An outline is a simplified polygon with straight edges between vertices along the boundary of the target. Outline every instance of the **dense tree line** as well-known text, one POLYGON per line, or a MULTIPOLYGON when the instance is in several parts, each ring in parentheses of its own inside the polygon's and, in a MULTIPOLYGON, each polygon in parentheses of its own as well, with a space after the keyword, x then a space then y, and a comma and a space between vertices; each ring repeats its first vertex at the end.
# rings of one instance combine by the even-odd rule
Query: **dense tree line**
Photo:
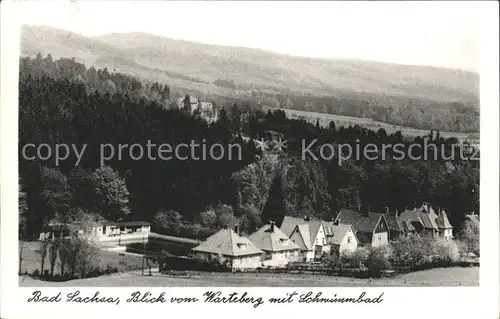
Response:
MULTIPOLYGON (((108 76, 121 90, 101 90, 107 80, 94 83, 88 76, 76 81, 71 78, 76 74, 94 74, 92 70, 78 67, 78 62, 37 57, 21 60, 19 91, 19 151, 28 143, 54 145, 64 143, 82 149, 83 145, 88 145, 81 161, 73 154, 56 166, 52 157, 46 160, 27 160, 20 152, 20 209, 23 233, 21 237, 32 238, 53 219, 70 219, 82 210, 111 219, 126 218, 153 222, 154 230, 169 234, 202 238, 227 225, 239 224, 244 232, 250 233, 271 219, 279 223, 285 213, 297 216, 309 215, 329 219, 342 207, 360 208, 378 211, 412 208, 424 201, 447 210, 452 224, 458 227, 463 221, 464 214, 473 211, 479 212, 479 161, 447 160, 395 160, 390 149, 385 159, 369 160, 363 157, 340 161, 337 154, 330 159, 302 159, 301 154, 302 145, 316 141, 315 152, 321 144, 378 145, 402 143, 407 148, 410 144, 430 142, 448 153, 454 148, 454 140, 441 138, 437 132, 410 140, 398 132, 389 135, 383 129, 372 131, 357 126, 337 128, 333 121, 328 128, 287 117, 284 111, 265 112, 247 105, 235 104, 221 108, 218 121, 210 124, 198 116, 177 108, 168 108, 150 92, 165 91, 166 85, 145 86, 135 79, 115 73, 108 76), (151 160, 148 156, 138 159, 127 151, 109 160, 102 167, 100 160, 100 145, 137 144, 144 146, 149 142, 153 144, 205 143, 209 146, 217 143, 227 147, 230 143, 242 145, 242 157, 204 160, 187 159, 151 160), (281 136, 287 141, 286 147, 261 150, 245 137, 270 139, 273 134, 281 136), (69 64, 55 75, 47 65, 59 65, 69 64)), ((411 154, 418 155, 423 150, 415 149, 411 154)), ((33 149, 26 155, 35 156, 33 149)))
POLYGON ((403 96, 390 96, 383 94, 371 94, 356 92, 344 92, 340 95, 333 96, 322 93, 313 93, 297 92, 288 88, 280 87, 238 84, 231 80, 216 79, 212 84, 225 89, 223 94, 230 95, 234 98, 246 98, 258 105, 264 105, 269 107, 356 117, 371 119, 391 124, 427 130, 436 129, 448 132, 460 132, 475 133, 479 132, 480 113, 479 108, 479 100, 474 98, 468 98, 464 100, 444 101, 422 98, 418 98, 403 96))
POLYGON ((252 91, 252 98, 264 105, 276 108, 284 108, 305 111, 365 118, 402 126, 428 130, 435 129, 452 132, 479 132, 479 106, 459 101, 447 102, 442 102, 430 100, 386 97, 360 96, 345 97, 321 96, 305 94, 269 92, 269 90, 262 91, 252 91))
POLYGON ((21 80, 29 78, 39 78, 45 76, 58 80, 65 79, 75 83, 80 83, 85 85, 87 92, 91 93, 98 92, 102 94, 111 94, 120 93, 129 95, 130 97, 147 98, 163 104, 168 104, 171 94, 169 86, 156 82, 152 82, 144 83, 136 78, 117 72, 111 72, 106 68, 102 69, 88 68, 82 63, 77 62, 74 58, 62 58, 55 61, 50 54, 43 58, 40 53, 33 59, 27 57, 21 58, 20 65, 21 70, 20 75, 21 80))

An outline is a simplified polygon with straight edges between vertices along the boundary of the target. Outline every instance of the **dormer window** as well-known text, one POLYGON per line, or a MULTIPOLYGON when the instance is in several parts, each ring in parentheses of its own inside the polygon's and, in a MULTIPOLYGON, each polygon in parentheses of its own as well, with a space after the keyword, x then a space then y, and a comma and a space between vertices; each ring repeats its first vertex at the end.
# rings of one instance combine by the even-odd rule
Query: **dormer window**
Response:
POLYGON ((241 249, 246 249, 247 245, 246 243, 237 243, 238 248, 241 249))
POLYGON ((288 239, 284 238, 280 238, 280 242, 283 244, 287 243, 288 239))

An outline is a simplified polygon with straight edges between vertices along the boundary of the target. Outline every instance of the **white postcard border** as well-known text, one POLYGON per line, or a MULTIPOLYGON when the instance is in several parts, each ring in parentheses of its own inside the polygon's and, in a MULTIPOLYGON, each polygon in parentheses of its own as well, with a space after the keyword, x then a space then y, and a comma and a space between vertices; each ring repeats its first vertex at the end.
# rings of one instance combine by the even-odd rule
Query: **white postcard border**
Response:
POLYGON ((184 316, 223 317, 253 317, 258 316, 301 317, 314 314, 350 317, 370 316, 392 318, 419 318, 423 316, 463 318, 498 318, 499 314, 499 211, 499 147, 498 50, 498 2, 476 3, 484 8, 482 42, 481 93, 481 199, 482 214, 480 287, 432 288, 213 288, 75 288, 46 288, 40 289, 48 294, 61 291, 63 295, 76 290, 81 290, 83 294, 91 295, 98 290, 104 295, 120 296, 122 301, 119 305, 93 304, 76 305, 63 302, 56 304, 26 303, 35 288, 18 288, 17 263, 18 256, 17 229, 17 173, 18 147, 16 138, 18 129, 18 90, 19 26, 16 20, 15 2, 4 0, 1 4, 1 106, 0 110, 1 220, 1 261, 0 266, 1 272, 0 309, 2 318, 60 318, 124 316, 138 318, 150 315, 164 317, 180 314, 184 316), (164 291, 170 296, 201 296, 205 291, 244 292, 264 298, 276 297, 292 291, 334 293, 351 296, 358 295, 365 290, 371 296, 384 291, 382 304, 366 305, 299 304, 273 305, 267 303, 254 309, 251 305, 219 305, 200 303, 195 305, 155 304, 128 304, 123 301, 135 290, 150 291, 157 294, 164 291))

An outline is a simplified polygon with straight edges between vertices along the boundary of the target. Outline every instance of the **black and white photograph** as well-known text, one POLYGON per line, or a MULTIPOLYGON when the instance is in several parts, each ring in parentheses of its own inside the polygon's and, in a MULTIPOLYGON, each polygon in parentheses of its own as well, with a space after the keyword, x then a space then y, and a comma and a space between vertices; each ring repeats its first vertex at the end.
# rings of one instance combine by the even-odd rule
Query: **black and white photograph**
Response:
MULTIPOLYGON (((16 67, 17 118, 17 163, 7 169, 17 171, 18 189, 9 186, 9 197, 17 197, 17 225, 2 223, 17 232, 16 267, 16 284, 30 293, 28 302, 58 302, 58 296, 45 294, 43 289, 74 289, 62 299, 79 302, 80 289, 119 287, 213 287, 199 299, 205 302, 251 302, 254 308, 269 302, 237 295, 222 298, 221 288, 296 287, 303 289, 344 288, 382 289, 394 287, 480 287, 481 256, 489 259, 486 239, 498 253, 498 225, 493 225, 497 237, 480 238, 481 213, 498 222, 498 189, 485 189, 480 168, 492 146, 483 139, 484 107, 481 66, 481 7, 469 2, 418 3, 205 1, 17 1, 19 26, 17 55, 9 67, 16 67), (483 205, 483 193, 496 197, 496 206, 483 205)), ((384 293, 367 292, 351 300, 340 295, 290 292, 286 297, 304 303, 380 303, 384 293)), ((125 302, 146 301, 150 293, 136 291, 125 302)), ((498 179, 498 162, 488 161, 489 177, 498 179)))
POLYGON ((451 2, 445 14, 410 7, 393 12, 380 5, 380 12, 354 11, 340 3, 286 4, 305 8, 299 15, 279 15, 285 3, 125 3, 64 2, 40 16, 37 6, 27 6, 20 32, 19 77, 19 286, 277 286, 285 287, 349 286, 479 286, 480 253, 479 232, 480 115, 477 28, 474 14, 451 2))

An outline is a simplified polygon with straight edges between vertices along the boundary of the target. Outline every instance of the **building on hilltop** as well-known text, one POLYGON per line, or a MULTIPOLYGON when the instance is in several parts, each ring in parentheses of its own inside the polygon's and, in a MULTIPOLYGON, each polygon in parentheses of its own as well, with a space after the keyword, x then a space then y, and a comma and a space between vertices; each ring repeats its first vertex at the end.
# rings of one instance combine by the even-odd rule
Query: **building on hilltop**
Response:
POLYGON ((186 95, 186 96, 178 98, 175 103, 178 108, 183 109, 187 109, 189 113, 199 112, 200 116, 210 122, 216 121, 218 117, 218 113, 212 102, 206 101, 202 101, 198 98, 194 96, 186 95))

